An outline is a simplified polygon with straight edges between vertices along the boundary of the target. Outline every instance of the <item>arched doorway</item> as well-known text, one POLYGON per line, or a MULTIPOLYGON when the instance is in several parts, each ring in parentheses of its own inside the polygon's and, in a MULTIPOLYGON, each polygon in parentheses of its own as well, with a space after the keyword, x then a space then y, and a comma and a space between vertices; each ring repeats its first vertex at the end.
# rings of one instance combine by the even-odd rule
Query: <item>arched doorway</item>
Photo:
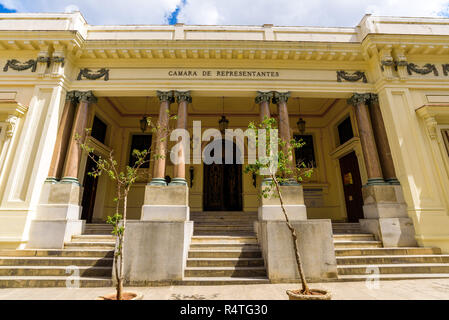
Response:
POLYGON ((240 152, 235 143, 232 143, 233 147, 233 159, 232 164, 225 164, 225 140, 215 140, 205 147, 207 148, 211 147, 216 143, 222 143, 222 160, 221 164, 213 163, 208 165, 204 163, 203 198, 203 211, 243 211, 242 190, 242 165, 236 163, 236 160, 240 154, 240 152))

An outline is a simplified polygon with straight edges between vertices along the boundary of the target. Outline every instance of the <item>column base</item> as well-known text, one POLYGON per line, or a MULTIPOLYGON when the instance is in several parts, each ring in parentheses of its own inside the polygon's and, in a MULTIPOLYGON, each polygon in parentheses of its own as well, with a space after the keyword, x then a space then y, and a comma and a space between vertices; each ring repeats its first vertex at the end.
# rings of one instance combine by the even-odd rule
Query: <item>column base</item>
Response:
POLYGON ((368 179, 367 186, 381 185, 385 185, 386 183, 384 179, 382 178, 371 178, 373 179, 368 179))
POLYGON ((400 185, 399 179, 398 181, 396 178, 391 178, 393 179, 385 179, 387 180, 385 181, 391 185, 400 185))
MULTIPOLYGON (((310 220, 308 221, 299 221, 291 222, 298 235, 299 250, 302 258, 305 276, 309 281, 316 282, 332 279, 337 279, 337 265, 333 241, 331 220, 310 220)), ((293 244, 292 236, 285 222, 273 221, 260 221, 256 223, 256 229, 265 262, 268 277, 272 283, 291 282, 298 282, 300 278, 297 269, 293 244)))
POLYGON ((45 183, 54 184, 58 183, 59 182, 57 178, 53 177, 47 177, 47 180, 46 178, 45 183))
POLYGON ((360 224, 363 231, 374 234, 376 239, 383 242, 384 247, 398 247, 417 246, 417 242, 415 238, 415 231, 412 219, 408 217, 407 206, 403 197, 402 189, 400 185, 393 185, 385 184, 381 185, 364 186, 362 190, 365 205, 363 207, 364 215, 365 219, 360 219, 360 224))
POLYGON ((408 218, 381 218, 377 219, 360 219, 360 225, 362 231, 374 234, 376 239, 383 242, 383 246, 387 248, 390 247, 414 247, 418 246, 415 236, 415 232, 412 219, 408 218))
POLYGON ((178 185, 183 185, 187 186, 188 184, 186 180, 187 179, 181 178, 173 178, 169 184, 168 184, 169 186, 178 185))
POLYGON ((189 221, 190 217, 190 210, 189 206, 177 205, 143 205, 141 217, 140 221, 155 221, 176 222, 189 221))
POLYGON ((167 186, 167 182, 166 182, 165 178, 153 178, 149 184, 149 185, 154 186, 167 186))
MULTIPOLYGON (((124 254, 126 258, 124 268, 125 281, 126 285, 146 286, 154 283, 166 281, 181 280, 183 279, 186 262, 191 239, 193 232, 193 222, 167 222, 145 221, 128 221, 126 230, 127 234, 124 245, 124 254)), ((115 274, 113 274, 113 279, 115 279, 115 274)), ((113 269, 115 272, 115 265, 113 269)))
MULTIPOLYGON (((258 208, 258 221, 286 221, 280 205, 265 205, 258 208)), ((291 221, 300 221, 307 220, 307 211, 305 205, 284 205, 289 219, 291 221)))
POLYGON ((73 235, 82 235, 86 221, 80 220, 32 220, 30 228, 29 239, 26 248, 29 249, 64 249, 64 243, 71 241, 73 235))
POLYGON ((45 183, 42 189, 40 203, 37 207, 36 215, 34 219, 31 223, 28 243, 26 247, 34 249, 62 249, 65 242, 69 242, 73 235, 78 235, 82 234, 84 226, 84 221, 80 220, 81 216, 82 208, 79 204, 82 189, 79 185, 72 183, 45 183))
POLYGON ((80 184, 78 179, 77 178, 69 177, 63 177, 59 183, 64 184, 73 184, 79 186, 81 186, 81 184, 80 184))

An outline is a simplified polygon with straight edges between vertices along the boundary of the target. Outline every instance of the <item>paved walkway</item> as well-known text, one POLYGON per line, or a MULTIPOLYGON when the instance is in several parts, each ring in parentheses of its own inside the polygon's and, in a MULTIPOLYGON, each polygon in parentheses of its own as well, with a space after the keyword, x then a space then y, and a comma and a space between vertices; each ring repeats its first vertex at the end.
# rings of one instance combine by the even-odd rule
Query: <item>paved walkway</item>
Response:
MULTIPOLYGON (((425 299, 449 300, 449 279, 434 279, 432 280, 412 280, 390 281, 381 281, 378 287, 370 287, 364 282, 346 282, 311 284, 312 288, 325 288, 331 291, 334 300, 392 300, 425 299)), ((143 288, 126 288, 126 291, 131 291, 144 295, 144 300, 220 300, 280 300, 287 299, 285 290, 299 288, 294 284, 268 284, 270 285, 220 286, 178 286, 143 288)), ((0 300, 39 300, 43 299, 54 300, 93 300, 98 296, 114 292, 114 288, 83 288, 79 289, 57 288, 38 288, 20 289, 0 289, 0 300)))

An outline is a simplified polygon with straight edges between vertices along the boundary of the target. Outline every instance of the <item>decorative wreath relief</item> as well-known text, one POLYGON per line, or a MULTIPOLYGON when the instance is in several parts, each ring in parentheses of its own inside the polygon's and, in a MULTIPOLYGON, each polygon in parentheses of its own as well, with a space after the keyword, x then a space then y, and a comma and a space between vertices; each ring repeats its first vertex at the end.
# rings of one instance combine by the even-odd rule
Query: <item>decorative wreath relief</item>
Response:
POLYGON ((7 72, 9 68, 10 68, 17 71, 22 71, 30 69, 32 69, 31 72, 35 72, 36 70, 37 64, 37 60, 30 60, 24 63, 19 62, 17 59, 11 59, 10 61, 9 59, 3 69, 4 72, 7 72))
POLYGON ((407 66, 407 71, 409 75, 412 75, 412 71, 413 72, 424 75, 431 73, 433 71, 435 76, 438 76, 438 71, 435 65, 433 64, 427 63, 429 64, 425 64, 423 68, 419 68, 416 64, 412 63, 408 63, 407 66))
POLYGON ((108 81, 109 79, 109 69, 103 68, 97 71, 98 72, 93 72, 89 69, 87 68, 83 68, 82 70, 81 68, 79 75, 78 74, 77 80, 82 80, 83 77, 89 80, 96 80, 101 78, 104 77, 104 81, 108 81))
POLYGON ((443 64, 442 67, 444 75, 447 76, 449 75, 449 64, 443 64))
POLYGON ((350 74, 344 71, 337 71, 337 80, 338 82, 342 82, 342 78, 343 79, 347 81, 354 82, 358 81, 362 79, 364 83, 367 83, 367 79, 365 73, 360 71, 357 71, 352 74, 350 74))

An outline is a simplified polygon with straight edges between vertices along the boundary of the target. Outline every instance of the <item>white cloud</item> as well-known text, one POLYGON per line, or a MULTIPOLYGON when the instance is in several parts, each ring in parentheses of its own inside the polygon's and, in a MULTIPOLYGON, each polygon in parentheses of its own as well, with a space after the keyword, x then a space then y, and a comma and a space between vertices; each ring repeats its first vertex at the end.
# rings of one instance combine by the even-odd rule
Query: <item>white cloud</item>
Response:
MULTIPOLYGON (((179 13, 179 22, 190 24, 217 24, 258 25, 270 23, 277 25, 336 26, 355 26, 366 12, 378 15, 407 16, 436 16, 448 7, 449 0, 305 0, 188 0, 179 13)), ((90 24, 164 24, 169 13, 181 4, 181 0, 27 0, 0 0, 6 7, 15 9, 21 12, 64 12, 68 6, 72 5, 79 8, 90 24)))
POLYGON ((90 24, 100 25, 121 24, 165 24, 167 15, 174 11, 181 2, 181 0, 57 0, 0 0, 1 3, 8 8, 15 9, 19 12, 65 12, 67 7, 78 7, 83 15, 90 24))
POLYGON ((188 24, 231 24, 260 25, 266 23, 271 23, 277 25, 289 25, 296 26, 300 25, 313 26, 355 26, 361 19, 365 13, 371 13, 377 15, 410 16, 435 16, 442 10, 448 6, 449 0, 337 0, 257 0, 189 0, 179 15, 179 20, 188 24))

